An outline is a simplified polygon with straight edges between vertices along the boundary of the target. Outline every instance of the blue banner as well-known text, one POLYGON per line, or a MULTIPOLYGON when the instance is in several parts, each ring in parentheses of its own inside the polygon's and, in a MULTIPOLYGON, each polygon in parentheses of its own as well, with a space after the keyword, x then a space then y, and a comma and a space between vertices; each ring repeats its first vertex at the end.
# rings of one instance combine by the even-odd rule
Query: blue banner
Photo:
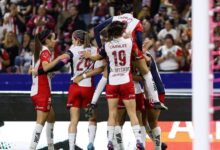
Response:
MULTIPOLYGON (((23 74, 0 74, 0 91, 30 91, 32 79, 31 80, 31 75, 23 74)), ((166 89, 191 89, 192 87, 192 85, 191 78, 192 80, 191 73, 161 73, 161 77, 164 83, 166 89)), ((52 90, 55 91, 68 91, 68 89, 70 82, 70 74, 57 74, 52 80, 52 90)), ((94 79, 95 83, 95 85, 97 84, 101 77, 101 75, 97 75, 94 79)), ((220 78, 220 73, 215 73, 215 78, 220 78)), ((218 82, 216 85, 215 83, 215 88, 220 88, 220 84, 218 82)))

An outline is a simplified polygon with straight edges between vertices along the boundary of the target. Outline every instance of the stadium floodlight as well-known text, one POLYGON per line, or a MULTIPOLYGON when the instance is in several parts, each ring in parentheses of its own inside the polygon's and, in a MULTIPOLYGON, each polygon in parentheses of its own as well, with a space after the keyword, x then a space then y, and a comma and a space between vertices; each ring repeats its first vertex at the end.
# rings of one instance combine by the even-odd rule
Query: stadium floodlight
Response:
POLYGON ((210 120, 209 109, 210 103, 209 94, 210 86, 209 77, 210 79, 209 68, 210 65, 209 56, 210 55, 209 48, 209 0, 192 0, 192 27, 193 34, 192 39, 193 37, 192 44, 192 81, 193 91, 192 89, 193 96, 193 100, 192 107, 193 111, 192 115, 195 134, 193 145, 193 150, 210 150, 209 137, 209 132, 210 128, 209 126, 210 120))

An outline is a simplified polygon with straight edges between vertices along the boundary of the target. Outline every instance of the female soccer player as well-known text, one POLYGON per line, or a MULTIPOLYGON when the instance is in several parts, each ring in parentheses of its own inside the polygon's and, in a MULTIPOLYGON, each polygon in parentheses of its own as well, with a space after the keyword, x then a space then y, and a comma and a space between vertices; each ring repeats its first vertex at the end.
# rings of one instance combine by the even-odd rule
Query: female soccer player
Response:
MULTIPOLYGON (((30 150, 35 150, 39 141, 41 132, 46 121, 47 121, 46 132, 48 145, 48 149, 50 150, 54 150, 53 139, 53 128, 55 120, 55 114, 53 109, 51 105, 51 93, 50 78, 48 74, 43 74, 41 75, 37 75, 39 76, 32 75, 31 97, 37 112, 37 118, 35 128, 33 132, 32 140, 31 141, 30 150)), ((45 72, 55 66, 56 63, 60 60, 61 60, 61 57, 56 58, 53 62, 50 62, 51 58, 51 51, 54 47, 56 42, 55 35, 55 34, 48 30, 44 30, 44 31, 40 33, 35 36, 35 48, 34 55, 32 59, 32 65, 30 69, 29 73, 36 71, 42 68, 45 72)))
POLYGON ((130 118, 133 131, 136 138, 137 148, 141 150, 144 149, 142 141, 140 132, 140 128, 136 113, 136 104, 135 99, 134 86, 131 73, 131 53, 137 49, 136 45, 132 43, 132 39, 126 39, 122 37, 123 32, 125 28, 125 24, 118 21, 116 21, 111 23, 108 29, 108 33, 110 40, 103 46, 99 55, 91 56, 90 53, 85 53, 83 57, 89 58, 93 60, 100 60, 104 58, 108 57, 108 83, 106 87, 106 95, 108 102, 109 111, 108 126, 108 149, 113 150, 113 146, 112 142, 116 123, 117 107, 119 99, 122 99, 127 111, 130 118))
MULTIPOLYGON (((59 62, 58 62, 56 66, 50 70, 48 71, 53 71, 58 69, 62 67, 64 65, 69 62, 71 63, 71 76, 72 74, 71 82, 68 93, 68 98, 67 107, 70 108, 70 122, 68 131, 69 133, 69 146, 70 150, 74 150, 75 149, 75 145, 77 130, 77 125, 79 121, 80 115, 80 108, 86 109, 88 105, 91 101, 94 91, 94 87, 93 80, 90 76, 88 72, 92 69, 91 73, 95 73, 97 74, 102 72, 103 70, 102 66, 103 66, 102 62, 100 61, 95 62, 95 63, 89 59, 86 59, 82 58, 82 54, 87 51, 91 52, 92 56, 97 54, 97 49, 93 47, 91 47, 89 38, 88 33, 82 30, 76 30, 75 32, 74 30, 72 37, 73 43, 69 50, 64 54, 60 56, 64 59, 59 62), (80 75, 84 78, 80 81, 79 81, 75 78, 80 75)), ((93 150, 94 148, 93 144, 94 142, 96 131, 96 117, 94 112, 93 114, 89 119, 89 141, 88 150, 93 150)))

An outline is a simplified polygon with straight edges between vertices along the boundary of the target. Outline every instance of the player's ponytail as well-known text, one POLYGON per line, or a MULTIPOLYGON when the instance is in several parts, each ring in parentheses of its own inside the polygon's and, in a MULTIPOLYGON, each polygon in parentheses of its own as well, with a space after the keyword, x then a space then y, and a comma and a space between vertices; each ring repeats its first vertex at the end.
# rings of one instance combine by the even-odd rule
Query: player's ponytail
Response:
POLYGON ((36 63, 39 58, 40 52, 42 48, 42 45, 39 39, 39 35, 35 35, 35 39, 34 40, 35 44, 33 45, 35 45, 34 52, 34 62, 36 65, 36 63))
POLYGON ((38 60, 40 56, 40 52, 42 49, 42 45, 44 45, 46 40, 46 39, 50 39, 51 38, 53 34, 52 35, 52 31, 48 30, 45 30, 41 32, 36 35, 35 36, 35 40, 34 38, 35 43, 34 58, 34 60, 35 64, 38 60))
POLYGON ((84 32, 84 48, 90 47, 91 46, 90 43, 90 38, 88 32, 84 32))
POLYGON ((72 39, 73 39, 77 40, 81 43, 79 44, 84 46, 84 48, 90 47, 90 38, 87 32, 86 32, 82 30, 77 30, 75 31, 74 31, 72 35, 72 39))

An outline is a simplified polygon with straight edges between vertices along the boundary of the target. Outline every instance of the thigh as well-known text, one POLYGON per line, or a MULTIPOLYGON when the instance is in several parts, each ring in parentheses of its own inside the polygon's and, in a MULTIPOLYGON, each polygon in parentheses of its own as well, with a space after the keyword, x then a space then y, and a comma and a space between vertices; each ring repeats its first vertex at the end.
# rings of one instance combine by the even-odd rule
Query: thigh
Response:
POLYGON ((34 96, 32 96, 32 101, 34 105, 36 110, 39 110, 45 112, 49 112, 51 107, 51 99, 50 94, 38 94, 34 96))
POLYGON ((145 101, 143 93, 138 93, 140 94, 135 94, 136 105, 136 109, 140 111, 144 110, 145 108, 145 106, 144 101, 145 101))
POLYGON ((119 99, 117 98, 110 98, 112 99, 108 99, 108 102, 109 114, 112 113, 113 113, 117 112, 117 108, 119 99))
POLYGON ((111 85, 107 84, 106 87, 106 96, 107 100, 110 99, 115 99, 119 98, 119 85, 111 85))
POLYGON ((94 90, 94 87, 80 87, 80 91, 81 103, 82 103, 81 107, 83 108, 87 108, 89 103, 91 102, 94 92, 95 88, 94 90))
POLYGON ((123 102, 126 108, 128 114, 135 113, 136 113, 136 103, 135 99, 133 99, 125 100, 127 99, 123 100, 123 102))
POLYGON ((45 121, 46 122, 49 112, 45 112, 40 110, 37 110, 37 123, 43 125, 44 125, 45 121))
POLYGON ((69 88, 68 94, 67 107, 67 108, 74 107, 79 108, 81 107, 80 92, 79 86, 76 84, 71 84, 69 88))
POLYGON ((129 80, 131 81, 125 84, 120 85, 120 91, 119 96, 120 94, 120 99, 124 100, 122 101, 126 100, 135 99, 135 95, 134 84, 132 80, 132 79, 129 80))
POLYGON ((149 122, 153 122, 158 120, 160 114, 160 110, 152 109, 147 109, 147 117, 149 122))
POLYGON ((47 122, 52 123, 56 122, 55 121, 55 113, 53 107, 51 105, 51 108, 47 118, 47 122))

